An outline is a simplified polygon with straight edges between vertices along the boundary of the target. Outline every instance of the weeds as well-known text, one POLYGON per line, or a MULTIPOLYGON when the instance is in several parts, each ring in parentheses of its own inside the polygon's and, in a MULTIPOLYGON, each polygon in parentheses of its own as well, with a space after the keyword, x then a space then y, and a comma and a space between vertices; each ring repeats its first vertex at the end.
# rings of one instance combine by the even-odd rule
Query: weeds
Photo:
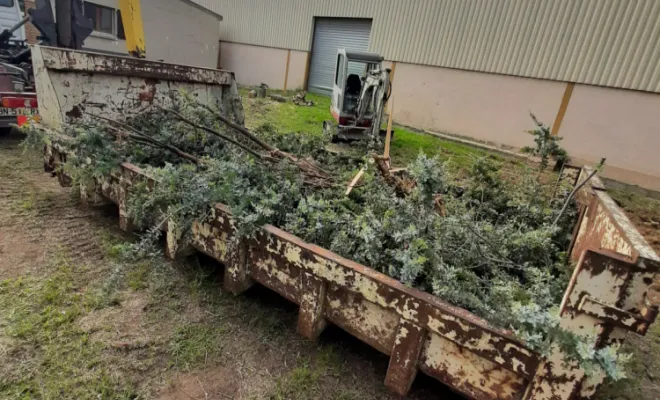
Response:
POLYGON ((207 360, 217 354, 221 349, 218 345, 218 339, 220 334, 224 332, 223 329, 207 325, 191 324, 179 328, 175 333, 170 346, 170 353, 173 359, 173 363, 176 368, 183 371, 189 371, 201 363, 206 364, 207 360))
POLYGON ((270 397, 275 400, 310 400, 319 398, 318 387, 319 378, 322 370, 312 369, 307 365, 303 365, 294 369, 277 381, 274 395, 270 397))
POLYGON ((141 261, 132 267, 127 274, 127 283, 130 288, 135 291, 146 289, 148 286, 148 282, 147 282, 151 267, 150 263, 146 261, 141 261))
POLYGON ((102 357, 104 346, 90 339, 89 335, 76 325, 77 318, 98 306, 99 300, 94 294, 81 290, 77 278, 84 269, 72 265, 66 260, 60 260, 53 273, 47 279, 39 280, 29 278, 4 281, 0 285, 0 309, 7 310, 5 334, 14 340, 8 354, 14 356, 23 355, 11 364, 0 367, 3 378, 0 382, 0 398, 27 398, 125 399, 134 398, 134 391, 111 374, 102 357))

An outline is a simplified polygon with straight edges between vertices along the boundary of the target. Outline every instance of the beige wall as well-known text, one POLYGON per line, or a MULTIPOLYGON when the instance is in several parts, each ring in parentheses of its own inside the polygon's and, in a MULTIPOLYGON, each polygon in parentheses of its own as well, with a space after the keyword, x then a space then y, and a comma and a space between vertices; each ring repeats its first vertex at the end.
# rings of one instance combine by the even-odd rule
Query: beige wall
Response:
POLYGON ((308 52, 291 50, 289 66, 287 89, 292 90, 302 90, 306 84, 305 80, 305 76, 308 60, 308 52))
POLYGON ((219 40, 219 30, 217 17, 179 0, 141 0, 143 18, 147 51, 147 58, 180 64, 211 68, 217 68, 217 63, 219 40))
MULTIPOLYGON (((242 85, 258 85, 263 82, 273 89, 283 89, 285 81, 287 57, 288 50, 250 45, 221 42, 221 59, 220 64, 223 69, 234 72, 238 83, 242 85)), ((307 52, 291 50, 289 61, 289 68, 287 84, 287 89, 297 89, 304 87, 305 72, 307 60, 307 52)))
POLYGON ((603 157, 607 158, 605 172, 606 176, 660 191, 660 95, 651 93, 582 85, 576 85, 569 103, 568 108, 559 132, 564 146, 572 156, 592 162, 596 162, 603 157))
POLYGON ((565 83, 466 71, 401 63, 397 63, 393 83, 394 119, 399 123, 427 130, 468 136, 475 139, 519 148, 533 143, 532 136, 524 133, 533 127, 533 122, 529 115, 530 110, 542 121, 549 125, 554 122, 565 88, 565 83))

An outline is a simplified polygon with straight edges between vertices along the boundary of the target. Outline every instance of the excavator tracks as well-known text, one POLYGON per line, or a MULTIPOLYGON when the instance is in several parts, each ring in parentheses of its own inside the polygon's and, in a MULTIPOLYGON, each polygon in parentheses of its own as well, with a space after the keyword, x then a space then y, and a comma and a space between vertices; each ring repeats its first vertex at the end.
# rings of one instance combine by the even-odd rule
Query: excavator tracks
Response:
POLYGON ((20 134, 14 132, 12 135, 0 138, 0 240, 0 279, 23 273, 22 269, 34 264, 35 259, 39 265, 50 263, 53 254, 65 254, 68 259, 75 262, 93 263, 104 258, 104 244, 111 232, 116 231, 116 218, 111 211, 101 208, 84 209, 71 195, 69 188, 61 188, 56 178, 43 171, 41 155, 36 151, 25 151, 20 145, 22 138, 20 134))

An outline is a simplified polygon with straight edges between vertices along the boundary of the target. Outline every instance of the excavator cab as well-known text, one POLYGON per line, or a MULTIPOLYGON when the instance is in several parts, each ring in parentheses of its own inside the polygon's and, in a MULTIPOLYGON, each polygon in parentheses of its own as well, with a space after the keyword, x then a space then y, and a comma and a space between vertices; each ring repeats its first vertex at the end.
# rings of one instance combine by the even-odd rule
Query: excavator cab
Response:
POLYGON ((390 93, 390 70, 383 67, 383 56, 373 53, 349 51, 344 49, 338 49, 331 104, 331 111, 334 121, 324 121, 324 131, 332 131, 333 140, 359 140, 376 136, 380 133, 380 126, 383 110, 390 93))

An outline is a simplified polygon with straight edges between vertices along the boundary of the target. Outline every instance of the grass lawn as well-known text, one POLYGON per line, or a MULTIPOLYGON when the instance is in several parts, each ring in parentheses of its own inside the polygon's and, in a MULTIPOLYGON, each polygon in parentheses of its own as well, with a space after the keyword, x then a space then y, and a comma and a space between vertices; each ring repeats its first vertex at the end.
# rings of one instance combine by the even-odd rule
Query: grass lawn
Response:
MULTIPOLYGON (((267 99, 247 98, 248 88, 241 88, 240 92, 243 98, 247 127, 253 129, 265 123, 272 124, 280 133, 297 132, 322 135, 322 121, 331 120, 330 107, 330 97, 308 93, 306 99, 314 101, 314 106, 308 107, 298 106, 290 102, 280 103, 267 99)), ((420 132, 416 132, 404 127, 395 125, 394 129, 395 133, 391 147, 391 154, 394 165, 399 166, 407 165, 411 161, 422 151, 429 155, 440 155, 443 159, 450 160, 452 164, 460 168, 470 165, 476 158, 485 156, 504 161, 504 157, 482 149, 443 139, 420 132)), ((290 98, 296 93, 291 91, 286 92, 270 90, 270 92, 280 94, 290 98)), ((516 164, 519 160, 509 160, 516 164)))

